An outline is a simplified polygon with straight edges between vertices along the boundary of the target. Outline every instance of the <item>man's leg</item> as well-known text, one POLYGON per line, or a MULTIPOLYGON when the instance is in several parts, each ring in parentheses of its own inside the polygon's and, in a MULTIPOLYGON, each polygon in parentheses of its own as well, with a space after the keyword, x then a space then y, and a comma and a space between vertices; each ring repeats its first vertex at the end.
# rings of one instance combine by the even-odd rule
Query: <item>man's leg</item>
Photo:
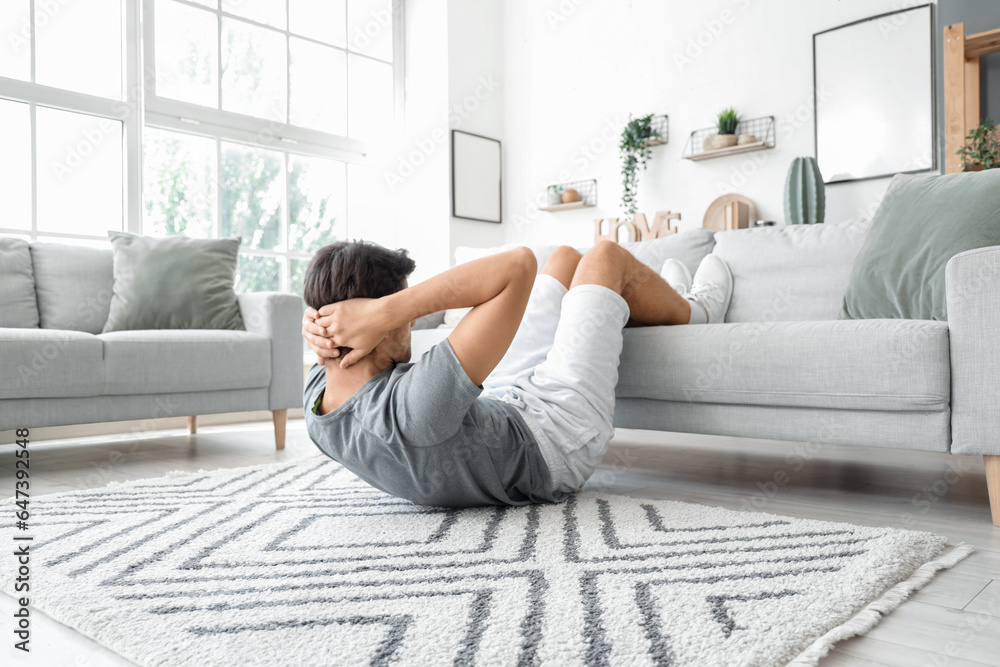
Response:
POLYGON ((571 287, 582 284, 595 284, 604 286, 620 294, 627 302, 631 313, 628 326, 642 326, 687 324, 692 316, 689 302, 680 295, 659 275, 639 260, 626 249, 612 241, 599 241, 587 254, 580 263, 571 283, 571 287))
POLYGON ((579 252, 568 246, 560 246, 551 253, 540 275, 536 278, 529 301, 516 334, 506 354, 483 384, 485 389, 497 389, 514 384, 517 376, 535 367, 545 359, 551 347, 560 315, 562 298, 568 289, 582 256, 579 252))
MULTIPOLYGON (((562 308, 552 345, 545 359, 530 372, 519 376, 506 397, 518 410, 533 433, 552 476, 554 493, 565 494, 579 489, 601 461, 614 432, 613 419, 619 362, 623 344, 623 328, 630 319, 629 305, 620 292, 639 278, 635 268, 626 257, 629 253, 615 244, 599 244, 580 260, 571 282, 571 288, 562 299, 562 308)), ((676 312, 658 312, 646 318, 681 319, 676 312)))

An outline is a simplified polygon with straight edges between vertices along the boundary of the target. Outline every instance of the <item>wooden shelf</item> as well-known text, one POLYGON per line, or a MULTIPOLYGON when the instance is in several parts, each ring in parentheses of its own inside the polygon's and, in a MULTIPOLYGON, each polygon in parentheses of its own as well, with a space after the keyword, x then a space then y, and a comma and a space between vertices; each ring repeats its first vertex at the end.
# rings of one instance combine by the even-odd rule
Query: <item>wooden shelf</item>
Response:
POLYGON ((549 212, 554 212, 595 206, 596 205, 582 201, 563 204, 558 204, 546 207, 540 207, 539 210, 549 212))
POLYGON ((731 146, 713 150, 707 150, 703 147, 710 138, 716 136, 716 127, 709 127, 691 132, 681 158, 697 161, 728 156, 767 149, 775 147, 775 120, 773 116, 756 118, 740 120, 734 133, 737 137, 741 136, 750 135, 756 140, 751 143, 731 146))
POLYGON ((762 141, 752 143, 697 153, 683 157, 693 161, 699 161, 714 158, 737 154, 773 148, 773 146, 762 141))

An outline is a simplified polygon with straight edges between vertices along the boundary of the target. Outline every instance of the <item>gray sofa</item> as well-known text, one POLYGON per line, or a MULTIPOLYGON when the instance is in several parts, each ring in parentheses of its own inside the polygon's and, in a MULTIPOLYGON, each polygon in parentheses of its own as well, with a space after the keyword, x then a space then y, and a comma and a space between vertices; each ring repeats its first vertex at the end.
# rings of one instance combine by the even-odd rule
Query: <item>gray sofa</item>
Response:
MULTIPOLYGON (((834 224, 761 228, 716 233, 706 244, 707 230, 695 230, 633 246, 634 254, 658 271, 666 256, 676 256, 690 266, 710 251, 726 261, 734 274, 735 288, 725 324, 626 329, 617 393, 615 426, 668 431, 985 455, 994 524, 1000 525, 1000 351, 995 337, 1000 328, 1000 246, 955 255, 947 267, 948 321, 882 320, 837 320, 853 262, 871 224, 867 219, 834 224)), ((439 317, 421 322, 424 329, 414 332, 414 358, 444 338, 451 329, 438 323, 439 317)), ((535 249, 541 261, 549 249, 535 249)))
POLYGON ((196 415, 269 409, 274 415, 276 446, 283 449, 287 408, 300 407, 303 375, 300 323, 303 308, 300 296, 280 293, 252 293, 238 296, 246 331, 194 330, 122 331, 102 334, 112 296, 112 255, 110 250, 0 238, 0 430, 125 420, 146 420, 143 430, 158 428, 158 420, 186 415, 190 431, 196 430, 196 415))

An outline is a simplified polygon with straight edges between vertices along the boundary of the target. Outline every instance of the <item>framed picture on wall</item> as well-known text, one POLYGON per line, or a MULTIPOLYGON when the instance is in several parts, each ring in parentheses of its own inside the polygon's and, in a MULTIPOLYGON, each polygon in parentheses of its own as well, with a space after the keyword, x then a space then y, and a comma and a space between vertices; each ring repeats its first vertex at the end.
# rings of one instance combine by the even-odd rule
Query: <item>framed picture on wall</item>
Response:
POLYGON ((495 139, 457 130, 451 130, 452 213, 454 217, 487 222, 501 223, 502 211, 501 142, 495 139))
POLYGON ((936 169, 936 132, 934 78, 934 36, 932 6, 928 4, 875 16, 817 33, 813 35, 815 145, 817 162, 826 183, 832 183, 879 178, 902 172, 918 172, 936 169))

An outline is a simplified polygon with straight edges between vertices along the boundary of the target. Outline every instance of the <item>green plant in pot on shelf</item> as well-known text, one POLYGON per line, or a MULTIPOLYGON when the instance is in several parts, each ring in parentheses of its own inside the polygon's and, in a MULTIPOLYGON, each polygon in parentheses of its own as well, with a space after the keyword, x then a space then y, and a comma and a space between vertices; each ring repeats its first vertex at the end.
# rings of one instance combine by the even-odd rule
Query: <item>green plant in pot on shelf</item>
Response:
POLYGON ((717 150, 734 146, 739 142, 736 133, 740 120, 740 115, 731 107, 720 112, 717 118, 717 134, 709 135, 705 140, 703 146, 703 150, 717 150))
POLYGON ((623 187, 622 200, 623 209, 628 217, 633 216, 637 208, 636 198, 637 194, 639 173, 645 170, 652 153, 648 140, 660 137, 658 133, 654 131, 651 125, 653 114, 648 115, 630 120, 623 130, 619 146, 622 162, 622 183, 623 187))
POLYGON ((976 171, 1000 167, 1000 137, 998 137, 998 129, 990 118, 986 118, 981 121, 978 127, 972 130, 966 138, 966 144, 957 152, 961 159, 963 171, 976 171))

